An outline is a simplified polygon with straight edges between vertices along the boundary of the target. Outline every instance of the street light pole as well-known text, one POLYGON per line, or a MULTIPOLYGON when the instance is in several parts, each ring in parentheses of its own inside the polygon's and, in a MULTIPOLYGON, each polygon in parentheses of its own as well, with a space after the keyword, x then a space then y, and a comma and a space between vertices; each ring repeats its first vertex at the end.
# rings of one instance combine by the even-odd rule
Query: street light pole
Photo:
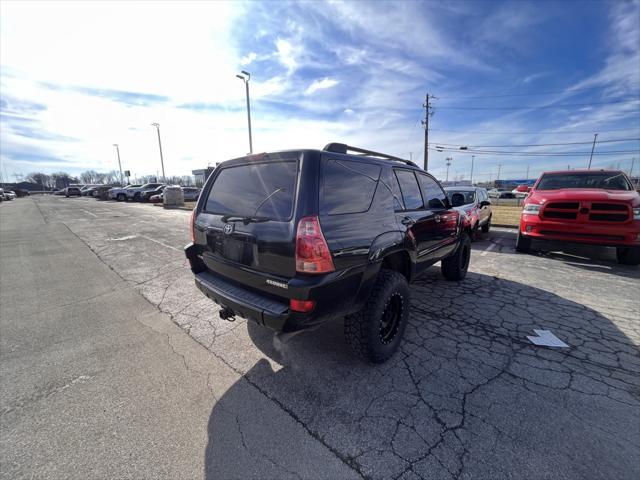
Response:
POLYGON ((472 155, 471 167, 470 180, 471 185, 473 186, 473 179, 474 161, 475 155, 472 155))
POLYGON ((588 170, 590 170, 593 155, 595 147, 596 141, 598 134, 599 133, 595 133, 590 157, 588 166, 588 170))
POLYGON ((165 170, 164 168, 163 155, 159 127, 159 123, 152 123, 151 125, 155 127, 156 126, 159 145, 161 164, 163 175, 163 182, 166 182, 165 170))
POLYGON ((446 174, 446 182, 448 182, 449 172, 449 168, 453 159, 453 157, 451 156, 446 158, 447 173, 446 174))
POLYGON ((117 144, 113 144, 116 148, 118 160, 119 165, 120 177, 121 184, 123 184, 123 174, 121 164, 121 162, 119 150, 119 145, 117 144))
POLYGON ((246 71, 241 71, 241 74, 236 75, 236 77, 242 80, 245 83, 247 111, 249 139, 250 151, 251 155, 253 153, 252 140, 251 118, 250 109, 250 102, 249 87, 250 73, 246 71))

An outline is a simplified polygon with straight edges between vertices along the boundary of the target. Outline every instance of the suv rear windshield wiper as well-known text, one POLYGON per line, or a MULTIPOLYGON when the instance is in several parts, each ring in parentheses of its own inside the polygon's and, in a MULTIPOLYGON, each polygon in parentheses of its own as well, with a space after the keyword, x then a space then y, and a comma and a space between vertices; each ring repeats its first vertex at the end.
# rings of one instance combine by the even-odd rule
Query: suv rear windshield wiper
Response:
POLYGON ((256 223, 270 221, 274 219, 266 217, 249 216, 233 215, 225 215, 221 217, 221 221, 225 223, 230 222, 235 222, 242 221, 246 225, 250 223, 256 223))

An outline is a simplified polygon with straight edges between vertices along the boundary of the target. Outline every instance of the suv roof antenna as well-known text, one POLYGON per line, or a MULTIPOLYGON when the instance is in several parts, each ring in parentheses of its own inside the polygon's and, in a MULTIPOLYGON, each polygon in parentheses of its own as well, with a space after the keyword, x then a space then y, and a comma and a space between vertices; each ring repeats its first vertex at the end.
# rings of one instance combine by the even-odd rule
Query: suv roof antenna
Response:
POLYGON ((378 157, 383 159, 401 162, 409 165, 417 167, 417 165, 411 161, 397 157, 382 153, 343 144, 334 142, 326 145, 322 150, 335 153, 347 154, 349 152, 355 152, 364 156, 369 156, 378 157))

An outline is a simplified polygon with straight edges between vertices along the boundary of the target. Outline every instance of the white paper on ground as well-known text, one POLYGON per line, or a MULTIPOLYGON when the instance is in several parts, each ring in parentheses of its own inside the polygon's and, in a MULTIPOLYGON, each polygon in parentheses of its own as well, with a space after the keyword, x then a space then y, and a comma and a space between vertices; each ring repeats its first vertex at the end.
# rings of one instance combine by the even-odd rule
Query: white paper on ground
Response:
POLYGON ((569 346, 548 330, 534 330, 534 333, 538 336, 526 336, 530 341, 536 345, 543 346, 552 347, 569 348, 569 346))

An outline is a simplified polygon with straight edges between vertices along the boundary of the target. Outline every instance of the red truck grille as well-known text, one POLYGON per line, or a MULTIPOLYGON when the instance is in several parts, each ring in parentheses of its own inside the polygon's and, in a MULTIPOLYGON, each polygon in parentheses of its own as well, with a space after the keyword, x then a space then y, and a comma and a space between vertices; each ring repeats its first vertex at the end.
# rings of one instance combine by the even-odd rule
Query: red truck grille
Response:
POLYGON ((617 223, 622 223, 630 220, 630 211, 628 205, 613 203, 569 202, 550 202, 544 208, 542 214, 542 218, 565 220, 574 220, 582 222, 617 223))
POLYGON ((579 207, 580 206, 578 202, 553 202, 546 205, 544 209, 544 217, 549 218, 571 220, 576 220, 577 218, 579 207))

